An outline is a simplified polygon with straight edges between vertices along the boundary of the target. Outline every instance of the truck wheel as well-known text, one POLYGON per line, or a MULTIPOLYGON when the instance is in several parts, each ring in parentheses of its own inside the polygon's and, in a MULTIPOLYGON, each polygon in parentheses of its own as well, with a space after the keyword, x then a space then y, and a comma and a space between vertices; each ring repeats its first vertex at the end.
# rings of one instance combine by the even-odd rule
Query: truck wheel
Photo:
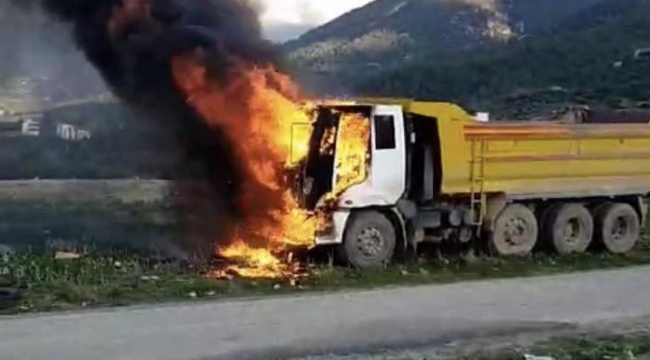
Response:
POLYGON ((383 214, 375 211, 366 211, 353 214, 349 224, 345 232, 344 241, 340 248, 342 259, 350 265, 357 268, 364 269, 376 269, 386 266, 390 261, 394 253, 396 242, 396 234, 392 224, 383 214))
POLYGON ((538 229, 538 223, 535 214, 526 206, 518 204, 512 204, 505 207, 497 217, 494 226, 494 231, 489 234, 488 244, 491 250, 498 255, 503 256, 525 256, 531 253, 537 243, 538 229))
POLYGON ((629 252, 635 246, 639 239, 641 234, 641 227, 639 217, 636 211, 630 205, 622 203, 615 203, 602 207, 596 216, 596 238, 599 244, 605 247, 605 249, 614 254, 621 254, 629 252))
POLYGON ((565 255, 575 253, 582 253, 587 250, 593 238, 594 222, 590 213, 582 204, 565 204, 554 207, 551 211, 543 224, 543 231, 545 239, 550 240, 558 254, 565 255))

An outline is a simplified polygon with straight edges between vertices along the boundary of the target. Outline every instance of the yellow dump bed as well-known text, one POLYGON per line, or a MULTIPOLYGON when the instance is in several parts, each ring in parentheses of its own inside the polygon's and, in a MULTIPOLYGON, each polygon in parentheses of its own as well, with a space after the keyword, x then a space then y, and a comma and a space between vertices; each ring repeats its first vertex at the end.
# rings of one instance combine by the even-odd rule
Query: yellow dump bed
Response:
POLYGON ((468 120, 441 118, 438 123, 441 140, 441 156, 443 173, 442 192, 447 194, 470 193, 503 193, 512 198, 546 198, 638 194, 650 194, 650 124, 562 124, 546 122, 483 123, 468 120))
MULTIPOLYGON (((646 194, 650 193, 650 124, 593 124, 577 125, 542 123, 484 124, 469 123, 460 127, 451 125, 448 129, 461 142, 453 144, 450 137, 442 141, 443 177, 443 192, 452 193, 479 191, 488 193, 500 192, 512 197, 559 197, 646 194)), ((443 136, 451 135, 442 131, 443 136)))
POLYGON ((550 198, 638 194, 650 194, 650 124, 562 124, 550 122, 504 122, 484 123, 476 121, 456 105, 439 103, 403 102, 405 111, 436 118, 438 122, 443 177, 442 194, 502 193, 511 198, 550 198))

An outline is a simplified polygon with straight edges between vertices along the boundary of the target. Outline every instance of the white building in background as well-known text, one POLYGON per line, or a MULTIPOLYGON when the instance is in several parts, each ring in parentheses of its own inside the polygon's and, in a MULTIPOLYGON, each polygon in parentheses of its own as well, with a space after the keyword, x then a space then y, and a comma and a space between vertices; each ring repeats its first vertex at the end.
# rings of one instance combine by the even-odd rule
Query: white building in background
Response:
POLYGON ((89 130, 81 128, 75 125, 63 123, 56 123, 49 127, 42 114, 35 113, 33 114, 25 114, 0 117, 0 136, 19 137, 36 137, 52 135, 57 136, 66 141, 78 141, 91 139, 92 134, 89 130))
POLYGON ((29 118, 27 119, 22 120, 21 129, 21 133, 26 136, 40 136, 40 132, 41 124, 40 120, 29 118))
POLYGON ((65 140, 72 141, 77 141, 91 138, 91 133, 87 130, 81 129, 73 125, 59 123, 57 125, 56 132, 58 136, 65 140))
POLYGON ((57 124, 56 132, 59 137, 66 140, 73 140, 75 137, 76 133, 75 129, 73 125, 63 124, 57 124))

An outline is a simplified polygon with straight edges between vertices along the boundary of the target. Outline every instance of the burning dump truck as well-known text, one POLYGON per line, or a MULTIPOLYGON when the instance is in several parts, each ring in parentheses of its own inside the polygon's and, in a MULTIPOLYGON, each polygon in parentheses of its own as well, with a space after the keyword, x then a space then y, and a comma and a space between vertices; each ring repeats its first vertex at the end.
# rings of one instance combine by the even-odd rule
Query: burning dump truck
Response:
POLYGON ((421 102, 408 100, 373 99, 351 103, 330 103, 316 106, 313 111, 312 131, 307 152, 295 177, 296 191, 301 207, 322 217, 315 239, 315 245, 337 245, 344 260, 359 268, 379 267, 390 261, 395 251, 424 242, 486 242, 495 254, 503 256, 521 256, 529 254, 540 243, 548 243, 560 254, 585 252, 592 245, 599 245, 613 253, 629 252, 640 238, 650 194, 650 125, 646 123, 565 124, 554 122, 515 122, 493 123, 479 122, 454 104, 421 102))
POLYGON ((650 188, 650 126, 643 124, 480 123, 455 105, 401 100, 312 103, 282 70, 282 59, 276 48, 263 38, 257 12, 248 2, 233 0, 32 0, 57 19, 69 23, 74 41, 119 101, 153 119, 173 137, 185 171, 211 185, 207 195, 188 198, 187 208, 195 209, 206 203, 215 204, 208 230, 216 252, 229 263, 215 275, 236 274, 249 277, 276 277, 295 274, 292 258, 282 259, 277 255, 295 247, 336 245, 345 261, 359 268, 379 267, 390 261, 396 250, 425 241, 485 241, 499 255, 523 255, 532 251, 539 238, 551 242, 560 253, 585 251, 593 240, 615 253, 628 252, 637 242, 650 188))

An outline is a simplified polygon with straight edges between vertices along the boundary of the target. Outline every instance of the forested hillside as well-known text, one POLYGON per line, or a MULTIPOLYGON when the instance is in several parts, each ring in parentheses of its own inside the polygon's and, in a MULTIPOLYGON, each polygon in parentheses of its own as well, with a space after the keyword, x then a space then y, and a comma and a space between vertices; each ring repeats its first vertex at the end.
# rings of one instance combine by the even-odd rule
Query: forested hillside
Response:
POLYGON ((489 45, 515 41, 525 34, 532 34, 549 29, 600 0, 381 0, 376 0, 366 6, 351 12, 329 23, 308 32, 295 41, 291 41, 284 45, 292 60, 313 71, 324 72, 357 71, 361 70, 370 71, 387 68, 405 62, 410 62, 431 54, 446 54, 474 49, 489 45))
POLYGON ((508 47, 476 53, 470 58, 442 65, 427 61, 410 64, 399 69, 383 73, 364 81, 355 88, 357 92, 376 95, 395 95, 455 101, 459 101, 467 106, 484 108, 514 116, 523 116, 555 106, 577 102, 610 107, 627 107, 646 106, 650 98, 650 62, 644 50, 650 48, 650 0, 615 0, 595 7, 568 22, 566 26, 571 29, 538 37, 530 37, 508 47), (517 109, 514 113, 505 110, 517 109))
MULTIPOLYGON (((309 89, 319 94, 403 96, 459 102, 467 107, 492 111, 502 117, 527 117, 571 104, 582 103, 605 107, 644 107, 650 99, 650 62, 646 51, 650 46, 650 0, 542 1, 516 0, 506 1, 423 0, 407 2, 408 6, 420 6, 418 13, 403 4, 403 9, 387 18, 386 24, 409 14, 397 27, 409 34, 416 34, 417 16, 427 18, 426 6, 437 6, 437 10, 446 9, 445 18, 428 17, 428 40, 419 42, 420 46, 400 49, 400 60, 393 63, 383 62, 359 65, 368 59, 354 55, 355 60, 345 60, 339 50, 332 50, 336 55, 306 56, 312 47, 308 46, 294 50, 293 57, 309 89), (466 33, 445 46, 444 40, 460 19, 468 20, 466 6, 477 8, 472 14, 486 16, 476 22, 490 24, 488 4, 507 16, 509 27, 516 30, 505 42, 493 37, 475 37, 473 43, 466 33)), ((376 14, 391 1, 385 0, 379 0, 304 36, 299 42, 324 36, 343 37, 345 32, 343 25, 370 15, 370 9, 376 14)), ((349 28, 348 39, 354 39, 363 26, 370 27, 367 17, 365 22, 349 28)), ((298 42, 285 45, 289 48, 297 46, 298 42)), ((376 52, 368 51, 367 57, 375 56, 376 52)), ((386 52, 383 58, 390 59, 392 55, 386 52)))

